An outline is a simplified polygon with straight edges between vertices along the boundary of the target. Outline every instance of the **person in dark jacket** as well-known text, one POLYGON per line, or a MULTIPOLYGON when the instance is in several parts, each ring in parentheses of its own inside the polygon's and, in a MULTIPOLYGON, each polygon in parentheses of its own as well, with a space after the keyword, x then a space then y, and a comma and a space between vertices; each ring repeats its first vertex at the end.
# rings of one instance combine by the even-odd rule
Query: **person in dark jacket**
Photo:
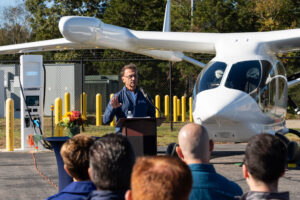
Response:
POLYGON ((131 145, 126 137, 116 134, 108 134, 99 139, 94 143, 90 149, 90 163, 89 174, 92 180, 96 186, 97 190, 90 193, 87 199, 90 200, 124 200, 124 196, 127 189, 128 190, 130 186, 130 179, 131 173, 135 160, 135 155, 131 145))
POLYGON ((65 200, 69 199, 76 200, 81 200, 86 198, 91 191, 96 190, 95 186, 90 180, 88 172, 89 164, 89 149, 91 145, 92 145, 94 141, 91 137, 82 135, 77 135, 72 138, 66 141, 63 145, 61 149, 61 155, 64 162, 64 168, 67 173, 73 178, 73 182, 67 186, 61 191, 59 193, 47 198, 47 200, 65 200))
POLYGON ((190 123, 181 128, 178 136, 178 140, 179 144, 176 148, 177 155, 184 161, 188 164, 192 173, 193 180, 193 184, 191 193, 188 200, 195 200, 199 199, 212 200, 217 199, 228 200, 235 199, 235 197, 242 195, 242 190, 239 185, 234 182, 229 180, 223 176, 217 173, 214 167, 210 162, 210 156, 213 149, 214 145, 213 141, 209 139, 209 137, 205 127, 194 123, 190 123))
POLYGON ((283 200, 289 200, 289 192, 278 192, 278 184, 279 178, 284 175, 285 169, 287 162, 287 149, 284 143, 280 139, 273 135, 264 133, 262 134, 256 135, 250 138, 246 147, 243 169, 243 174, 250 188, 250 191, 244 194, 241 198, 243 200, 255 200, 259 199, 264 200, 270 199, 283 200))
MULTIPOLYGON (((155 117, 155 108, 150 97, 141 89, 137 87, 138 79, 138 71, 134 63, 128 64, 130 65, 125 65, 122 69, 121 74, 122 80, 125 85, 122 90, 115 94, 108 104, 106 108, 105 112, 103 116, 103 124, 107 124, 111 122, 115 116, 117 122, 119 118, 136 117, 155 117)), ((120 132, 121 127, 116 127, 116 132, 120 132)))

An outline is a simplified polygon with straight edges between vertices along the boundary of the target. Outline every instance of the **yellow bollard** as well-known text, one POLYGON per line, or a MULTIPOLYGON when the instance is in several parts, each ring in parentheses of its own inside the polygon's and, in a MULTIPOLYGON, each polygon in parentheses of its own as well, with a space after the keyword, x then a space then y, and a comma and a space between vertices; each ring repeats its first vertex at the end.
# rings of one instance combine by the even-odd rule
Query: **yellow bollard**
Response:
POLYGON ((156 109, 155 108, 156 112, 156 118, 159 118, 160 116, 159 110, 160 111, 161 110, 160 107, 160 97, 161 96, 157 95, 155 97, 155 105, 157 109, 158 107, 158 110, 156 109))
POLYGON ((180 102, 180 98, 178 98, 177 101, 177 116, 179 117, 181 114, 181 109, 180 102))
POLYGON ((96 126, 98 126, 102 125, 102 97, 100 93, 99 92, 96 96, 96 126))
POLYGON ((67 114, 65 113, 70 112, 70 93, 66 92, 64 98, 65 96, 64 103, 64 113, 67 114))
POLYGON ((178 121, 177 108, 177 96, 173 96, 173 122, 177 122, 178 121))
MULTIPOLYGON (((110 126, 114 127, 115 125, 115 116, 110 124, 110 126)), ((110 99, 112 99, 112 98, 114 94, 112 94, 114 93, 110 94, 110 99)))
POLYGON ((169 100, 169 96, 167 95, 166 94, 164 100, 165 98, 165 112, 166 122, 169 122, 170 120, 170 113, 169 100))
POLYGON ((9 151, 14 151, 14 100, 10 98, 9 97, 6 101, 6 150, 9 151))
POLYGON ((192 109, 192 97, 189 97, 189 118, 190 122, 191 122, 195 121, 193 120, 192 109))
POLYGON ((56 98, 55 101, 55 136, 58 137, 63 136, 63 128, 58 126, 57 124, 62 120, 62 99, 60 98, 56 98))
POLYGON ((81 110, 81 113, 83 117, 87 118, 87 95, 84 91, 81 96, 81 108, 80 106, 81 110))
POLYGON ((185 122, 186 120, 186 97, 184 96, 182 96, 181 101, 182 115, 182 122, 185 122))

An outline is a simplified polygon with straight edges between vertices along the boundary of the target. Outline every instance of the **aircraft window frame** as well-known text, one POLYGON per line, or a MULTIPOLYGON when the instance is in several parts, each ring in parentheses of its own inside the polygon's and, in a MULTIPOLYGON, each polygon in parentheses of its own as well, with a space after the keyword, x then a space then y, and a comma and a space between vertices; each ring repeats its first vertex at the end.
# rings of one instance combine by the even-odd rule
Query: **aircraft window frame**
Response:
POLYGON ((242 91, 247 93, 248 94, 256 93, 255 92, 260 85, 262 80, 263 72, 262 65, 264 64, 259 60, 250 60, 246 61, 239 62, 232 64, 231 68, 228 74, 227 78, 225 82, 225 87, 242 91))
POLYGON ((218 87, 219 87, 220 84, 223 78, 224 73, 227 67, 227 64, 223 62, 218 61, 214 61, 207 64, 207 65, 201 72, 198 76, 194 89, 194 95, 198 94, 200 92, 218 87))

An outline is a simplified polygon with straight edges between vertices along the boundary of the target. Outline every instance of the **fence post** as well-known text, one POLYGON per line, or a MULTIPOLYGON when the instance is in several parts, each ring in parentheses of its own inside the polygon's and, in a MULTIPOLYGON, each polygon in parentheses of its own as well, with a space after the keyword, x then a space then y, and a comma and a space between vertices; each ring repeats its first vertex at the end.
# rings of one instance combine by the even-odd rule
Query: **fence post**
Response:
POLYGON ((98 126, 102 125, 102 97, 100 93, 99 92, 96 96, 96 126, 98 126))
POLYGON ((156 109, 155 108, 156 112, 156 118, 159 118, 160 116, 160 109, 161 111, 160 104, 160 97, 161 96, 157 95, 155 97, 155 105, 157 109, 158 107, 158 110, 156 109))
POLYGON ((60 98, 56 98, 55 101, 55 136, 58 137, 59 137, 63 136, 63 128, 58 126, 57 124, 62 120, 62 99, 60 98))
POLYGON ((186 120, 186 97, 184 96, 182 96, 181 101, 182 107, 181 105, 182 109, 182 122, 185 122, 186 120))
POLYGON ((167 95, 166 94, 164 99, 165 103, 165 112, 166 122, 169 122, 170 120, 170 109, 169 105, 170 107, 169 102, 169 96, 167 95))
POLYGON ((193 120, 192 109, 192 97, 189 97, 189 118, 190 122, 191 122, 195 121, 193 120))
POLYGON ((14 151, 14 100, 10 98, 9 97, 6 101, 6 150, 9 151, 14 151))
POLYGON ((81 96, 81 110, 82 108, 81 112, 82 116, 86 118, 87 118, 87 95, 84 91, 81 96))
POLYGON ((176 122, 178 121, 177 108, 177 96, 173 96, 173 121, 176 122))
MULTIPOLYGON (((110 124, 110 126, 114 127, 115 125, 115 116, 110 124)), ((110 94, 110 99, 112 99, 112 98, 114 94, 112 94, 114 93, 110 94)))
POLYGON ((65 97, 64 102, 64 110, 65 114, 68 112, 70 112, 70 93, 66 92, 64 96, 65 97))

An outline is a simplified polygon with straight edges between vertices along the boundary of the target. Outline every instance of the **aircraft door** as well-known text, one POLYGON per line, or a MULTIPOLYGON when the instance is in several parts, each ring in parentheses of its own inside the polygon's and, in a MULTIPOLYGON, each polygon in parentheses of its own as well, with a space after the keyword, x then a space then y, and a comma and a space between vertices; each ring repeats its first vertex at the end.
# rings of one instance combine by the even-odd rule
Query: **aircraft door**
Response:
POLYGON ((262 89, 258 98, 259 100, 258 102, 263 111, 273 119, 278 121, 278 119, 283 120, 285 116, 286 112, 287 100, 287 83, 285 70, 283 66, 280 62, 277 61, 272 67, 268 69, 267 65, 265 64, 264 68, 266 73, 265 74, 265 81, 263 81, 262 89))

